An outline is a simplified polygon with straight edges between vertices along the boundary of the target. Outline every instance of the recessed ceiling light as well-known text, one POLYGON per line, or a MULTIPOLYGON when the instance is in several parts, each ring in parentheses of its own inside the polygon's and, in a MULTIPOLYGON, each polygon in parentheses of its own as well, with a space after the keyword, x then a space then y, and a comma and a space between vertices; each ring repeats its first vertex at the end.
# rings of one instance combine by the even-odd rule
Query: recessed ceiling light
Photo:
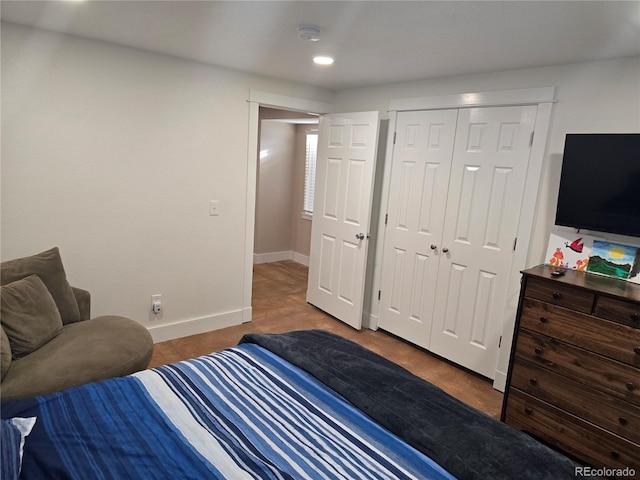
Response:
POLYGON ((313 58, 314 63, 321 65, 330 65, 334 63, 334 59, 330 57, 326 56, 317 56, 313 58))

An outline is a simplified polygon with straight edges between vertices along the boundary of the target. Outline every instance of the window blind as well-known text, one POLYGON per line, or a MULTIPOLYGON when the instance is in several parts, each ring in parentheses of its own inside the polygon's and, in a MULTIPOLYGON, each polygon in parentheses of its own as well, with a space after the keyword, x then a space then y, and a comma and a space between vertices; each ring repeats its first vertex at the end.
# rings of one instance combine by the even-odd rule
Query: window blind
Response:
POLYGON ((307 132, 306 136, 305 171, 304 198, 303 213, 312 214, 314 206, 314 196, 316 169, 318 135, 317 131, 312 132, 307 132))

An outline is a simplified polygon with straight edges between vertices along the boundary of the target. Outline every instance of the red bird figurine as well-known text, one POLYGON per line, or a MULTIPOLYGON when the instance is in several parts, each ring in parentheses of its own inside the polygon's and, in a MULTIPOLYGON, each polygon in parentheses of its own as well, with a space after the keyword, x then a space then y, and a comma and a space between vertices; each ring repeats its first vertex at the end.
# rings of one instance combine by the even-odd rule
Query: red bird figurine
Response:
POLYGON ((583 251, 584 243, 579 243, 582 241, 582 237, 579 238, 575 240, 570 244, 567 242, 565 242, 565 246, 569 248, 575 252, 580 253, 583 251))

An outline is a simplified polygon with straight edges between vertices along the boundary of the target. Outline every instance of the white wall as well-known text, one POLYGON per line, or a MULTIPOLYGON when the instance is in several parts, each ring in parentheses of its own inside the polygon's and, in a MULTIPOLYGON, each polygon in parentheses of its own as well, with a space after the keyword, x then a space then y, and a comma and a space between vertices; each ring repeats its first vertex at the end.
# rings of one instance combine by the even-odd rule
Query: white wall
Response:
MULTIPOLYGON (((594 132, 640 132, 640 56, 612 60, 475 75, 461 76, 408 83, 344 90, 338 92, 336 103, 338 111, 380 110, 384 114, 389 109, 389 100, 461 93, 552 86, 557 87, 547 151, 544 162, 532 242, 528 258, 528 266, 543 263, 550 231, 554 221, 565 133, 594 132)), ((634 244, 638 244, 638 239, 609 235, 612 240, 634 244)))
POLYGON ((256 217, 254 254, 261 254, 291 251, 291 234, 292 226, 291 211, 293 203, 293 198, 295 150, 295 125, 271 120, 262 120, 260 131, 260 150, 258 166, 258 187, 256 201, 256 217))
POLYGON ((331 91, 250 75, 116 45, 64 36, 2 23, 2 112, 1 259, 7 260, 59 246, 70 283, 91 290, 93 316, 108 314, 126 315, 151 328, 156 340, 186 335, 241 322, 242 311, 251 308, 243 298, 245 252, 254 246, 245 244, 247 200, 247 140, 249 132, 248 100, 250 89, 331 103, 334 95, 331 91), (164 312, 159 320, 150 313, 150 295, 163 294, 164 312), (208 201, 220 200, 220 216, 208 216, 208 201))

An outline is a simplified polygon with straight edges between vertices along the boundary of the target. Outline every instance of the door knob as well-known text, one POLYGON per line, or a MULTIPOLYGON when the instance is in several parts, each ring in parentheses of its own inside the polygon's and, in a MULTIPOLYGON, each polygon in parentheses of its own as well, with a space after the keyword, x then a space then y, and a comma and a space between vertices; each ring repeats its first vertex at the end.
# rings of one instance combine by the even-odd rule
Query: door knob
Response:
POLYGON ((365 237, 364 233, 358 233, 357 235, 356 233, 356 238, 360 240, 363 240, 365 237))

